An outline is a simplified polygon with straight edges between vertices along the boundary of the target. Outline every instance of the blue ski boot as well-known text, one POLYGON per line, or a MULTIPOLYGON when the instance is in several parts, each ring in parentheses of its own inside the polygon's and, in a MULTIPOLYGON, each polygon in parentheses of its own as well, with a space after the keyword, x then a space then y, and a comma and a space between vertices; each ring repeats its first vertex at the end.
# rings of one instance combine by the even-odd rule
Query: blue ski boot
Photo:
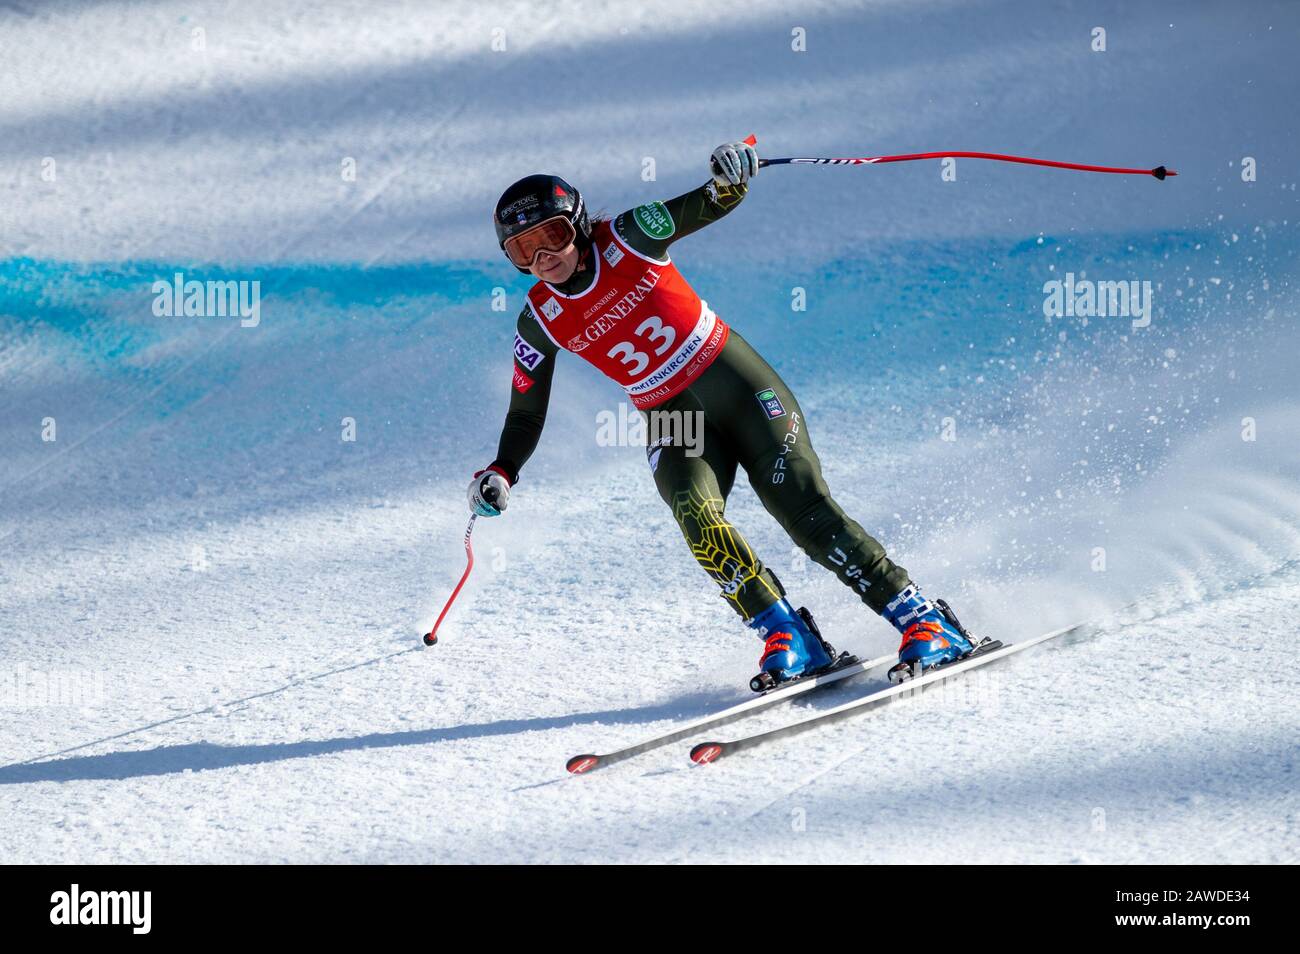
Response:
POLYGON ((809 611, 803 607, 796 612, 786 599, 782 599, 746 622, 766 643, 760 662, 760 670, 750 681, 750 688, 756 692, 763 692, 785 682, 820 672, 840 662, 833 647, 823 640, 809 611))
POLYGON ((888 671, 890 682, 898 683, 921 675, 924 671, 966 657, 985 641, 978 641, 967 632, 943 600, 928 601, 914 584, 909 584, 888 604, 882 614, 902 635, 899 651, 899 662, 888 671))

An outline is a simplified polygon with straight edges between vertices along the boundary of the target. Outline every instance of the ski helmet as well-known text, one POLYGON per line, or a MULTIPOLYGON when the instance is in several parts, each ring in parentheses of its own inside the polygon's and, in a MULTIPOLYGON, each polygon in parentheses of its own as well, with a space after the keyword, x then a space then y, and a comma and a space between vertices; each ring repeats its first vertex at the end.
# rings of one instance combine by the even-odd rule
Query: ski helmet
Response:
MULTIPOLYGON (((550 218, 563 215, 574 228, 579 249, 584 250, 590 244, 591 226, 585 203, 579 191, 559 176, 538 173, 519 180, 506 189, 498 201, 494 215, 494 224, 499 246, 503 249, 508 239, 550 218)), ((527 274, 528 269, 515 265, 520 272, 527 274)))

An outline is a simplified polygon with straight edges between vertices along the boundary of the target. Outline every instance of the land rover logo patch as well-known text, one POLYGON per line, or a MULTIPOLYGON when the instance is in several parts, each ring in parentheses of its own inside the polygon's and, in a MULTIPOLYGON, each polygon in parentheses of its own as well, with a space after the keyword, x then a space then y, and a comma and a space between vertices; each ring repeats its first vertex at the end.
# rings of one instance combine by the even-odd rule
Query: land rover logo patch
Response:
POLYGON ((665 240, 675 234, 675 225, 668 211, 662 202, 657 201, 640 206, 633 210, 633 217, 639 227, 647 236, 660 241, 665 240))

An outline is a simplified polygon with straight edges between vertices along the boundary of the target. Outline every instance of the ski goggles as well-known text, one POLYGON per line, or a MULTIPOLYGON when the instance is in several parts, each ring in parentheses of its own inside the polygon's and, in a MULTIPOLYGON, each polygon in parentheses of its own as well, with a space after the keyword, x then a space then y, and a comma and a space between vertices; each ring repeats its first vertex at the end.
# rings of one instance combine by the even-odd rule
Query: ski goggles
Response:
POLYGON ((576 240, 576 230, 570 221, 562 215, 553 217, 511 237, 504 242, 503 249, 511 262, 519 268, 526 270, 532 266, 540 252, 560 253, 576 240))

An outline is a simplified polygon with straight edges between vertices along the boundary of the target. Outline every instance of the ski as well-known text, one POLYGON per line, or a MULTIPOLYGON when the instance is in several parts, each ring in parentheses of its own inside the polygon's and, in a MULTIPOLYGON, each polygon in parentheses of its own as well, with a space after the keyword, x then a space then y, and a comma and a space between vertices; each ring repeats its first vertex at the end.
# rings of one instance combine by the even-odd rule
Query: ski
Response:
POLYGON ((653 736, 638 743, 602 754, 587 753, 570 758, 566 764, 567 771, 574 774, 584 774, 598 767, 609 765, 683 739, 703 729, 723 725, 775 705, 798 697, 811 691, 855 677, 896 661, 897 655, 893 653, 871 660, 853 661, 824 673, 799 679, 774 688, 745 701, 697 719, 669 731, 653 736))
POLYGON ((1077 623, 1008 646, 993 641, 963 659, 928 670, 924 675, 874 691, 854 700, 818 713, 808 718, 776 728, 727 741, 708 741, 697 744, 690 750, 690 759, 697 764, 708 764, 716 761, 724 755, 751 748, 855 715, 887 700, 1003 659, 1051 639, 1083 629, 1087 623, 1077 623))

